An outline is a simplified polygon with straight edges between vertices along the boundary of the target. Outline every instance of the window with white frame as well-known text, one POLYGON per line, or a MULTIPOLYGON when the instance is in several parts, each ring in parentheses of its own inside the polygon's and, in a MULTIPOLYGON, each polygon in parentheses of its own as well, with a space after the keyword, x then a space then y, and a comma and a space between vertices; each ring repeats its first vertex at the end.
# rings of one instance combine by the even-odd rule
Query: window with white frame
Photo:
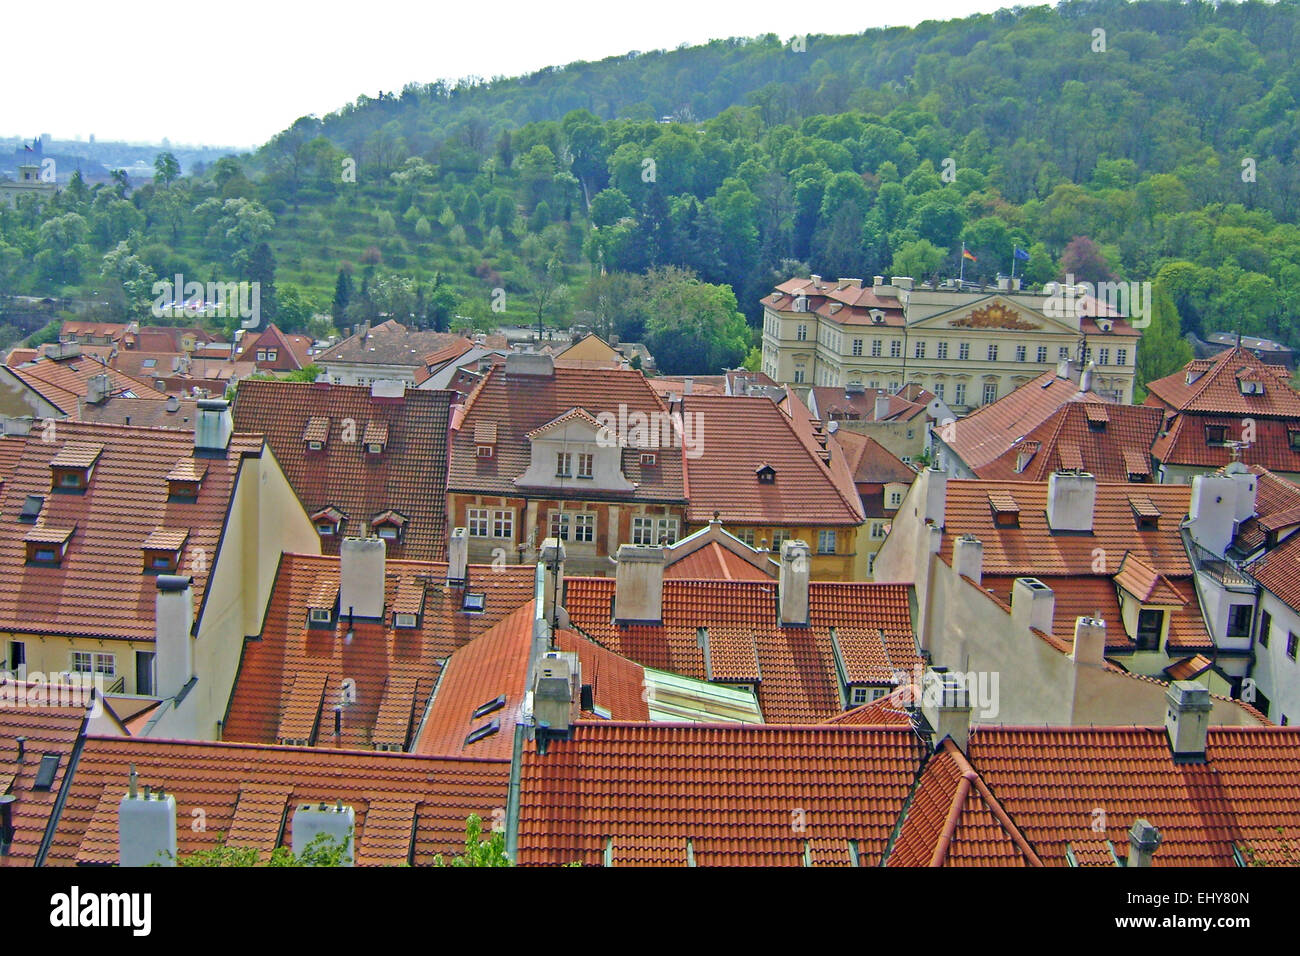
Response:
POLYGON ((678 519, 674 518, 658 518, 656 524, 656 544, 670 545, 676 542, 678 533, 678 519))
POLYGON ((946 360, 948 357, 948 345, 947 341, 940 341, 937 345, 936 349, 937 353, 937 358, 940 360, 946 360))
POLYGON ((997 361, 998 357, 998 350, 999 346, 995 343, 990 343, 987 348, 987 357, 988 361, 997 361))
POLYGON ((801 365, 795 367, 794 372, 794 384, 802 384, 805 380, 805 367, 801 365))
POLYGON ((965 383, 956 383, 954 390, 954 400, 956 405, 966 405, 966 387, 965 383))
POLYGON ((779 551, 781 544, 786 540, 790 538, 790 533, 788 529, 780 528, 773 529, 772 540, 772 550, 779 551))
POLYGON ((902 496, 902 491, 892 491, 889 496, 889 507, 897 508, 901 504, 902 496))
POLYGON ((855 686, 850 689, 850 702, 852 706, 861 706, 870 702, 870 698, 869 688, 859 686, 855 686))
POLYGON ((799 324, 797 327, 796 337, 798 341, 807 341, 808 326, 804 324, 799 324))
POLYGON ((1117 350, 1117 365, 1121 366, 1125 366, 1128 364, 1127 353, 1126 349, 1121 348, 1117 350))
POLYGON ((836 553, 837 545, 837 532, 834 530, 820 530, 818 533, 818 554, 832 554, 836 553))
POLYGON ((914 357, 918 359, 924 359, 926 356, 926 342, 923 340, 917 340, 914 344, 914 357))
POLYGON ((569 540, 570 522, 571 514, 567 512, 557 511, 550 514, 550 536, 563 541, 569 540))
POLYGON ((467 512, 467 526, 470 536, 477 537, 487 537, 489 533, 490 511, 486 509, 469 508, 467 512))
POLYGON ((81 674, 95 674, 110 677, 116 675, 115 660, 115 654, 111 653, 80 651, 72 651, 71 656, 71 666, 73 672, 81 674))
POLYGON ((901 340, 897 339, 890 340, 890 357, 897 358, 901 356, 902 348, 901 340))
POLYGON ((654 533, 654 519, 647 517, 633 517, 632 522, 632 543, 636 545, 650 545, 654 543, 653 537, 654 533))
POLYGON ((997 400, 997 387, 996 383, 986 383, 983 388, 983 404, 990 404, 997 400))
POLYGON ((882 539, 885 537, 884 522, 872 522, 870 533, 873 539, 882 539))
POLYGON ((970 344, 967 342, 963 342, 959 344, 959 352, 958 356, 959 360, 968 360, 970 356, 970 344))
POLYGON ((1047 360, 1048 350, 1046 346, 1039 346, 1037 349, 1037 356, 1036 361, 1039 363, 1045 363, 1047 360))
POLYGON ((579 453, 577 457, 578 459, 578 468, 577 477, 582 478, 593 478, 594 455, 591 453, 579 453))
POLYGON ((513 510, 494 510, 492 513, 493 537, 508 539, 513 538, 513 520, 514 514, 513 510))
POLYGON ((1027 347, 1023 345, 1018 345, 1015 349, 1015 358, 1017 362, 1023 362, 1027 360, 1027 347))
POLYGON ((753 548, 755 540, 755 530, 752 528, 744 528, 736 532, 736 536, 746 544, 753 548))
POLYGON ((945 399, 945 383, 940 382, 934 384, 933 391, 936 397, 941 401, 945 399))
POLYGON ((556 477, 568 477, 572 475, 572 453, 566 452, 557 452, 557 456, 556 477))
POLYGON ((1100 348, 1098 351, 1098 364, 1103 366, 1110 365, 1110 348, 1100 348))
POLYGON ((883 340, 879 339, 872 339, 871 352, 872 357, 880 357, 882 354, 882 350, 883 340))
POLYGON ((596 519, 595 513, 579 513, 574 515, 573 541, 589 543, 594 542, 596 519))
POLYGON ((1058 350, 1058 360, 1069 360, 1069 348, 1065 346, 1061 346, 1058 350))
POLYGON ((863 339, 859 338, 854 338, 852 341, 852 356, 863 356, 863 339))

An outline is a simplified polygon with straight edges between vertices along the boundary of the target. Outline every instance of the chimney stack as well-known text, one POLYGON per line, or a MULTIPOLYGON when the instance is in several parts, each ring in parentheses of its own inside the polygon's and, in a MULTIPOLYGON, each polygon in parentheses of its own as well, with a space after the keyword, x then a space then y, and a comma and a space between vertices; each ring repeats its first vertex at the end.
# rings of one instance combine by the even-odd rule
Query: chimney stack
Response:
POLYGON ((1201 474, 1193 477, 1191 499, 1189 509, 1189 531, 1195 542, 1216 556, 1222 556, 1231 542, 1236 530, 1236 523, 1238 486, 1233 477, 1227 475, 1201 474))
POLYGON ((89 378, 87 382, 87 392, 85 400, 87 404, 94 405, 100 404, 108 398, 111 388, 109 376, 105 373, 99 373, 89 378))
POLYGON ((563 541, 554 537, 547 537, 543 541, 539 557, 543 569, 542 592, 537 598, 542 618, 549 624, 553 619, 561 627, 568 627, 567 616, 563 608, 564 566, 567 554, 563 541))
POLYGON ((194 677, 192 628, 194 618, 192 578, 187 576, 159 575, 156 580, 155 626, 156 680, 155 693, 162 698, 177 698, 194 677))
POLYGON ((780 618, 780 625, 808 626, 809 618, 810 551, 807 544, 800 540, 786 540, 781 544, 779 577, 778 581, 780 618))
POLYGON ((228 447, 233 430, 233 422, 228 402, 220 399, 205 399, 198 402, 195 426, 194 448, 196 453, 219 453, 224 454, 228 447))
POLYGON ((659 625, 662 621, 663 582, 666 559, 665 548, 655 546, 623 544, 618 548, 614 608, 614 620, 620 624, 640 623, 659 625))
POLYGON ((1076 663, 1102 666, 1105 654, 1106 636, 1106 625, 1104 620, 1080 616, 1076 621, 1073 647, 1071 657, 1076 663))
POLYGON ((1175 763, 1205 762, 1209 723, 1212 707, 1208 688, 1193 681, 1174 681, 1166 692, 1167 707, 1165 725, 1175 763))
POLYGON ((1234 518, 1238 525, 1256 515, 1257 477, 1245 464, 1235 461, 1226 466, 1225 473, 1236 485, 1235 508, 1234 518))
POLYGON ((119 802, 118 834, 119 838, 119 865, 124 867, 177 866, 176 805, 174 795, 151 791, 147 786, 142 793, 137 789, 137 776, 133 766, 130 773, 130 786, 119 802))
POLYGON ((340 615, 373 620, 382 619, 385 601, 386 544, 382 538, 344 537, 340 546, 340 615))
POLYGON ((952 565, 954 571, 958 574, 970 578, 977 586, 982 582, 982 567, 983 547, 982 543, 976 536, 969 534, 963 534, 954 541, 952 565))
POLYGON ((466 587, 468 570, 468 533, 467 528, 459 527, 453 529, 448 541, 448 555, 447 582, 450 587, 466 587))
POLYGON ((527 353, 512 351, 506 355, 505 370, 506 378, 525 377, 552 377, 554 373, 554 362, 551 354, 542 352, 527 353))
POLYGON ((345 848, 342 866, 354 866, 355 813, 354 808, 336 801, 334 805, 324 803, 299 805, 292 819, 292 853, 300 858, 309 845, 321 834, 326 834, 334 846, 342 844, 345 848))
POLYGON ((925 510, 923 516, 924 520, 939 528, 944 527, 946 504, 946 486, 948 478, 947 473, 937 468, 929 468, 922 474, 925 482, 924 494, 925 510))
POLYGON ((1086 366, 1081 369, 1078 380, 1079 384, 1079 390, 1086 393, 1092 391, 1092 384, 1094 372, 1094 363, 1088 362, 1086 366))
POLYGON ((885 421, 889 416, 890 396, 883 389, 875 394, 873 416, 875 421, 885 421))
POLYGON ((1163 841, 1159 830, 1143 818, 1138 818, 1128 832, 1130 848, 1126 866, 1131 867, 1151 867, 1153 855, 1163 841))
POLYGON ((1030 577, 1021 577, 1014 580, 1011 598, 1013 623, 1022 630, 1034 629, 1047 634, 1052 634, 1054 619, 1055 599, 1053 590, 1038 579, 1030 577))
POLYGON ((544 728, 546 737, 566 737, 576 716, 575 705, 580 701, 581 687, 580 664, 576 653, 550 651, 545 654, 538 663, 533 689, 533 717, 538 730, 544 728))
POLYGON ((931 744, 936 750, 946 737, 950 737, 963 753, 967 750, 970 726, 971 709, 969 689, 960 676, 949 674, 944 668, 928 668, 923 678, 922 699, 922 714, 932 730, 931 744))
POLYGON ((1050 532, 1090 532, 1092 528, 1096 494, 1096 478, 1087 472, 1053 472, 1049 478, 1048 485, 1047 516, 1050 532))

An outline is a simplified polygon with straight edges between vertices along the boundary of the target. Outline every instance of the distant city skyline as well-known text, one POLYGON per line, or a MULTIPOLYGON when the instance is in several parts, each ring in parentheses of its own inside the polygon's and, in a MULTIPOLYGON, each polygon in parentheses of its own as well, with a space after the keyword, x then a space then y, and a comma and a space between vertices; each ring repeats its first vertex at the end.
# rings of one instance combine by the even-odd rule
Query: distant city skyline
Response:
POLYGON ((400 90, 407 84, 468 77, 514 76, 579 60, 594 61, 636 50, 673 49, 733 36, 851 34, 877 27, 958 18, 1011 6, 1006 0, 919 0, 904 7, 825 0, 793 5, 767 0, 705 4, 674 0, 612 6, 593 0, 569 0, 545 5, 506 0, 492 7, 434 8, 404 0, 384 5, 380 16, 364 5, 329 3, 303 10, 241 0, 229 0, 217 21, 212 8, 142 0, 127 18, 111 6, 74 2, 61 20, 57 44, 14 43, 0 64, 0 79, 8 92, 0 137, 30 139, 46 133, 58 140, 87 140, 185 144, 243 149, 256 147, 303 115, 325 116, 364 95, 400 90))

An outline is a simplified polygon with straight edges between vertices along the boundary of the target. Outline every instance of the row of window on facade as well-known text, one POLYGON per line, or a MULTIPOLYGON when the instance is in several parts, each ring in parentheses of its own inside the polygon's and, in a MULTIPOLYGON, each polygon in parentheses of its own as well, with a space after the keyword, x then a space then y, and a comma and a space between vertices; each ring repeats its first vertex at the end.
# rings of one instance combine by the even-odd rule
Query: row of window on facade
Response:
MULTIPOLYGON (((466 526, 471 537, 514 540, 515 514, 513 509, 468 508, 466 514, 466 526)), ((567 542, 593 543, 596 537, 597 515, 592 512, 552 511, 549 518, 548 535, 567 542)), ((679 518, 638 516, 632 518, 632 543, 640 545, 666 545, 675 543, 679 534, 679 518)))
MULTIPOLYGON (((928 340, 919 339, 914 341, 912 358, 927 359, 928 340)), ((1096 350, 1095 359, 1099 366, 1110 366, 1111 350, 1108 346, 1096 350)), ((890 339, 889 344, 889 358, 901 358, 903 353, 902 339, 890 339)), ((949 342, 940 340, 936 345, 935 360, 949 360, 949 342)), ((1029 346, 1017 344, 1014 348, 1015 362, 1025 362, 1029 360, 1029 346)), ((884 339, 871 339, 870 357, 883 357, 884 339)), ((970 342, 959 342, 958 346, 957 359, 961 361, 970 360, 970 342)), ((999 361, 1000 347, 999 343, 989 343, 986 351, 987 361, 999 361)), ((1036 347, 1035 362, 1042 364, 1048 362, 1049 348, 1043 344, 1036 347)), ((851 352, 854 357, 865 356, 863 338, 853 338, 851 352)), ((1116 365, 1123 366, 1128 365, 1128 348, 1120 348, 1115 351, 1116 365)), ((1070 347, 1059 346, 1057 360, 1070 359, 1070 347)), ((797 329, 797 341, 807 341, 807 326, 800 324, 797 329)), ((1085 351, 1085 361, 1094 357, 1090 348, 1085 351)))

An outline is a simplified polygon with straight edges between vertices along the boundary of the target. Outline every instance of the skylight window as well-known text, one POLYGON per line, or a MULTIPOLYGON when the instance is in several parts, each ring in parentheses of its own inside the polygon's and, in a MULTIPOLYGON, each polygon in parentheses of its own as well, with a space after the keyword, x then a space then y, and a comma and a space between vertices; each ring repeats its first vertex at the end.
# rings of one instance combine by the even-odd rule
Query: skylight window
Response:
POLYGON ((491 713, 504 707, 506 702, 506 695, 503 694, 482 704, 473 711, 470 718, 476 720, 486 716, 491 713))
POLYGON ((32 790, 47 791, 51 790, 56 775, 60 766, 61 755, 56 753, 48 753, 42 756, 37 772, 36 778, 32 786, 32 790))
POLYGON ((485 593, 479 592, 466 594, 463 601, 462 610, 473 613, 482 613, 485 609, 485 593))
POLYGON ((39 515, 43 507, 44 497, 37 495, 28 495, 20 512, 19 519, 24 522, 33 523, 39 515))
POLYGON ((497 733, 500 728, 500 721, 495 719, 489 723, 477 728, 467 735, 464 741, 464 745, 468 746, 497 733))

